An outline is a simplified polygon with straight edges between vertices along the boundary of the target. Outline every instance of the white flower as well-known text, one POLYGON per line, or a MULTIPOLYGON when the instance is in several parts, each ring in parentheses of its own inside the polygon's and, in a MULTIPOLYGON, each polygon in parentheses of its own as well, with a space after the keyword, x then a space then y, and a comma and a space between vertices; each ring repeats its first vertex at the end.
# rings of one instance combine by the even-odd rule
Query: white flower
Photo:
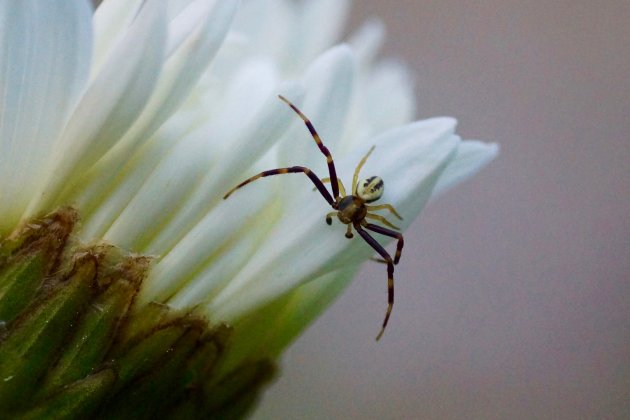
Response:
POLYGON ((235 341, 242 343, 235 360, 251 352, 274 356, 340 293, 373 250, 363 240, 344 238, 345 225, 326 226, 324 215, 331 210, 305 177, 297 175, 267 178, 236 192, 228 201, 221 200, 224 193, 243 179, 265 169, 296 165, 308 166, 321 177, 327 176, 326 163, 300 119, 276 97, 280 93, 294 102, 309 116, 333 155, 341 178, 347 186, 358 161, 373 144, 377 147, 361 173, 383 177, 387 188, 381 202, 393 204, 403 216, 403 231, 432 196, 473 174, 496 155, 498 146, 460 139, 455 133, 455 120, 445 117, 410 123, 415 113, 412 84, 404 66, 375 58, 384 31, 378 22, 369 22, 345 44, 336 45, 348 3, 336 0, 317 0, 297 3, 278 0, 244 1, 237 13, 237 0, 105 0, 92 16, 87 0, 23 0, 0 2, 0 238, 31 217, 67 204, 77 206, 82 218, 81 240, 88 242, 103 240, 132 251, 155 256, 155 263, 138 299, 141 304, 156 301, 178 308, 193 308, 213 321, 224 321, 235 325, 235 341))

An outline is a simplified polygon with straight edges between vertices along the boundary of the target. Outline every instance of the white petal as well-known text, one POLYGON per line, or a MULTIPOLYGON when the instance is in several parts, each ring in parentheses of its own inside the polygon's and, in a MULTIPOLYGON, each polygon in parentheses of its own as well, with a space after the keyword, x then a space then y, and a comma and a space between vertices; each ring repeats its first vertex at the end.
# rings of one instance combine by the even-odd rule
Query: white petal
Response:
POLYGON ((84 87, 88 76, 91 44, 90 7, 85 0, 23 0, 19 1, 3 1, 0 5, 0 212, 2 219, 0 226, 14 226, 44 175, 51 152, 68 115, 84 87))
POLYGON ((213 2, 206 0, 185 0, 179 2, 182 4, 173 5, 173 1, 169 2, 172 19, 169 25, 169 41, 166 55, 169 57, 177 51, 186 41, 189 37, 194 36, 194 32, 203 25, 212 7, 213 2))
POLYGON ((297 23, 297 6, 293 1, 285 0, 259 0, 243 2, 239 10, 232 30, 244 37, 248 46, 247 55, 259 55, 274 58, 281 64, 296 53, 295 40, 292 36, 292 30, 297 23), (277 24, 281 21, 285 24, 277 24))
MULTIPOLYGON (((195 270, 195 276, 186 282, 175 278, 175 282, 179 281, 180 287, 166 303, 170 306, 176 308, 191 308, 204 304, 225 287, 227 283, 240 269, 245 261, 255 250, 261 235, 251 235, 249 230, 241 228, 240 240, 234 244, 230 244, 226 247, 222 247, 214 252, 207 250, 202 254, 198 255, 197 261, 193 261, 193 264, 205 263, 205 267, 199 270, 195 270)), ((202 249, 206 249, 206 244, 200 244, 202 249)), ((231 232, 235 237, 238 232, 231 232)))
MULTIPOLYGON (((374 144, 376 147, 372 155, 363 167, 360 178, 375 175, 381 176, 385 183, 385 191, 379 202, 391 204, 400 209, 404 218, 398 225, 404 230, 422 210, 439 178, 454 157, 461 141, 459 137, 453 134, 456 126, 456 120, 446 117, 418 121, 401 127, 394 128, 372 140, 369 144, 374 144)), ((355 162, 368 150, 363 150, 362 153, 355 152, 354 158, 355 162)))
POLYGON ((201 75, 222 43, 229 28, 239 2, 230 0, 215 1, 212 8, 207 12, 206 17, 176 50, 169 56, 155 90, 143 114, 125 137, 119 146, 109 159, 117 161, 125 161, 125 156, 138 149, 171 115, 182 103, 197 83, 201 75))
POLYGON ((161 0, 153 0, 146 3, 133 23, 129 31, 112 50, 111 55, 93 80, 70 120, 51 160, 56 166, 42 194, 35 197, 43 201, 34 203, 31 207, 31 215, 44 208, 50 207, 54 200, 58 200, 62 189, 72 188, 73 184, 68 183, 69 175, 74 172, 73 180, 74 184, 83 184, 82 176, 86 170, 110 150, 134 122, 145 106, 159 75, 166 38, 166 10, 161 0))
POLYGON ((364 102, 364 107, 371 133, 378 133, 384 130, 407 123, 416 115, 416 103, 414 95, 414 83, 408 69, 399 63, 392 61, 384 61, 372 70, 369 76, 370 83, 366 88, 364 102))
MULTIPOLYGON (((82 209, 83 225, 81 231, 82 239, 89 242, 97 238, 101 238, 141 188, 147 179, 174 146, 173 139, 180 139, 183 143, 189 140, 188 126, 181 126, 177 124, 169 124, 156 133, 155 139, 143 147, 129 163, 119 173, 115 175, 113 184, 115 188, 102 194, 98 197, 86 194, 77 197, 77 206, 82 209)), ((100 180, 101 174, 93 171, 90 178, 85 182, 96 183, 100 180)))
MULTIPOLYGON (((358 264, 374 251, 360 240, 348 241, 343 234, 345 227, 335 223, 330 228, 323 223, 323 216, 327 212, 319 199, 304 200, 300 197, 294 200, 301 205, 298 209, 289 207, 282 220, 269 236, 274 240, 265 243, 227 287, 209 306, 219 318, 229 320, 239 314, 263 305, 309 279, 348 264, 358 264)), ((398 208, 406 219, 401 225, 409 224, 426 203, 439 176, 454 155, 459 139, 452 134, 455 123, 453 119, 435 119, 415 123, 392 130, 374 139, 379 155, 368 161, 366 173, 381 173, 387 183, 383 202, 389 202, 398 208)), ((348 174, 364 152, 357 150, 351 163, 346 157, 338 165, 348 174)))
MULTIPOLYGON (((333 151, 340 140, 344 131, 353 90, 354 74, 354 61, 352 52, 348 46, 342 45, 332 48, 321 55, 312 63, 305 74, 302 82, 307 92, 303 103, 295 103, 311 121, 326 146, 333 151)), ((280 146, 279 161, 287 165, 297 164, 307 166, 317 173, 322 172, 327 168, 325 158, 319 151, 303 122, 295 115, 294 120, 294 126, 280 146)))
POLYGON ((87 190, 82 193, 86 201, 99 200, 112 186, 112 182, 121 169, 152 136, 157 129, 163 124, 180 105, 197 83, 201 75, 219 47, 230 25, 238 2, 229 0, 215 2, 203 21, 168 59, 162 70, 160 78, 148 103, 143 112, 123 138, 90 172, 98 174, 95 181, 90 183, 87 190))
POLYGON ((132 249, 138 252, 145 252, 150 241, 169 219, 186 204, 202 176, 206 173, 212 158, 212 151, 208 149, 205 139, 198 137, 178 142, 155 167, 153 172, 144 183, 138 192, 130 191, 133 195, 131 200, 125 208, 117 214, 117 218, 104 235, 104 239, 127 249, 132 249))
POLYGON ((357 61, 363 66, 369 65, 374 59, 385 39, 385 27, 381 20, 375 19, 371 19, 366 22, 353 34, 348 42, 354 51, 357 61))
POLYGON ((435 187, 433 195, 437 195, 444 192, 468 178, 472 176, 497 156, 499 152, 499 146, 495 143, 485 143, 478 141, 467 140, 461 143, 458 148, 455 156, 442 175, 439 179, 435 187))
MULTIPOLYGON (((275 141, 286 128, 291 119, 285 118, 286 123, 277 127, 275 114, 281 115, 280 102, 275 96, 277 77, 270 62, 249 63, 235 76, 227 97, 221 101, 221 109, 213 113, 206 110, 204 118, 210 121, 192 133, 185 132, 187 117, 181 118, 181 111, 141 149, 123 171, 124 176, 114 182, 116 186, 109 196, 100 195, 107 203, 86 218, 83 230, 87 238, 102 236, 113 223, 117 226, 106 235, 112 240, 127 229, 123 227, 128 223, 143 232, 147 232, 142 221, 160 226, 163 231, 149 252, 162 253, 174 245, 216 202, 234 180, 235 175, 256 160, 260 151, 269 146, 271 141, 275 141), (162 189, 165 182, 179 186, 173 194, 188 195, 185 201, 167 199, 163 193, 153 198, 144 198, 148 192, 162 189), (189 158, 173 157, 179 147, 187 149, 193 163, 182 165, 189 158), (252 107, 244 111, 242 103, 247 103, 252 107), (173 139, 181 139, 174 150, 173 139), (158 220, 170 219, 166 226, 158 220), (145 216, 150 213, 155 214, 151 219, 145 216), (218 160, 225 147, 224 157, 218 160), (197 192, 192 194, 189 188, 194 188, 197 192)), ((80 203, 90 211, 89 199, 81 197, 80 203)), ((146 250, 146 237, 135 244, 143 242, 142 249, 146 250)))
POLYGON ((93 74, 97 74, 105 60, 109 55, 111 49, 120 42, 120 40, 126 33, 128 27, 133 21, 145 0, 104 0, 96 10, 93 17, 94 37, 94 53, 92 70, 93 74))
POLYGON ((335 44, 338 40, 349 11, 349 0, 315 0, 305 3, 302 15, 298 17, 297 31, 293 34, 297 38, 296 42, 299 47, 299 54, 293 58, 300 67, 303 67, 324 51, 331 45, 335 44))
POLYGON ((348 118, 348 126, 345 134, 335 152, 342 155, 367 141, 371 137, 384 131, 410 122, 416 113, 415 99, 413 93, 413 84, 406 68, 393 62, 385 62, 374 68, 359 68, 357 78, 357 85, 362 87, 355 89, 352 101, 351 112, 348 118))
MULTIPOLYGON (((233 185, 242 180, 245 170, 254 162, 276 141, 280 138, 292 121, 293 117, 286 107, 277 97, 276 92, 269 91, 265 100, 255 109, 247 110, 252 116, 250 123, 240 127, 238 123, 231 130, 211 131, 206 133, 206 138, 216 137, 228 146, 218 160, 216 165, 197 186, 197 193, 192 195, 186 205, 160 233, 150 246, 151 251, 158 253, 169 249, 213 206, 220 202, 221 198, 233 185)), ((300 89, 294 85, 285 85, 281 91, 295 95, 300 95, 300 89)))
MULTIPOLYGON (((218 250, 223 248, 233 240, 234 232, 238 232, 248 221, 256 216, 270 197, 263 191, 253 191, 246 197, 238 197, 224 202, 206 215, 189 233, 184 239, 157 263, 143 287, 139 300, 145 302, 156 300, 168 299, 189 281, 194 281, 195 271, 218 250)), ((240 254, 241 259, 249 256, 240 254)))

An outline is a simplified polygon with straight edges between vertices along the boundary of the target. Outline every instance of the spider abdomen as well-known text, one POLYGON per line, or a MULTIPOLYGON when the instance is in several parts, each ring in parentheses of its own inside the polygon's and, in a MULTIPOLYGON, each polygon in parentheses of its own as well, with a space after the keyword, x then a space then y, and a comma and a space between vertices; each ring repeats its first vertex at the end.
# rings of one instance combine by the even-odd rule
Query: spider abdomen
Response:
POLYGON ((347 224, 352 224, 360 222, 366 218, 367 210, 364 200, 358 197, 350 195, 341 199, 339 203, 337 216, 342 223, 347 224))
POLYGON ((378 200, 383 195, 384 189, 384 182, 379 176, 373 176, 362 180, 357 184, 355 193, 358 197, 368 203, 378 200))

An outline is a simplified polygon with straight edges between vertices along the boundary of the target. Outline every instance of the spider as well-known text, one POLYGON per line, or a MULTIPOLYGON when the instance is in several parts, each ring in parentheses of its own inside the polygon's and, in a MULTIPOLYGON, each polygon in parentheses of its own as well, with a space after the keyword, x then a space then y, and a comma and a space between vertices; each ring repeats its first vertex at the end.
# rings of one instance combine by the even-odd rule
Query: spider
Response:
POLYGON ((321 140, 310 120, 292 103, 282 95, 278 95, 303 121, 320 150, 326 158, 329 172, 329 177, 321 179, 307 167, 297 166, 273 169, 262 172, 245 180, 226 193, 222 199, 226 199, 236 190, 260 178, 269 176, 292 173, 303 173, 310 179, 317 189, 334 210, 326 215, 326 223, 331 226, 333 216, 337 216, 340 222, 347 225, 345 236, 349 239, 353 237, 352 228, 383 258, 373 260, 387 264, 388 286, 388 306, 382 327, 376 338, 377 342, 384 333, 393 308, 394 298, 394 265, 398 264, 404 243, 402 234, 395 231, 400 229, 382 216, 371 212, 386 209, 399 219, 403 219, 391 204, 368 205, 380 199, 384 191, 384 182, 380 177, 374 176, 358 181, 360 170, 374 149, 373 145, 365 156, 361 159, 354 172, 352 183, 352 195, 347 195, 343 184, 337 176, 335 167, 331 153, 321 140), (367 231, 367 230, 397 239, 397 246, 394 259, 367 231), (389 228, 367 222, 366 218, 378 221, 389 228), (331 183, 332 195, 326 187, 325 183, 331 183))

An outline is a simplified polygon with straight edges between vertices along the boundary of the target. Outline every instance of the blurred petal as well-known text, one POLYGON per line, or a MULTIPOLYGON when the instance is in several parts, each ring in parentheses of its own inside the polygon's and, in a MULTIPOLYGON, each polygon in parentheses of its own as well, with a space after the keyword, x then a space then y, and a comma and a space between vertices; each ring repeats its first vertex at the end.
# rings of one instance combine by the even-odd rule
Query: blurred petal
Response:
MULTIPOLYGON (((201 220, 182 241, 158 262, 154 268, 148 281, 142 291, 139 299, 144 302, 168 299, 189 281, 194 281, 194 274, 203 262, 213 256, 214 252, 224 247, 233 240, 234 232, 238 232, 246 221, 255 216, 261 211, 262 207, 269 198, 263 190, 254 191, 247 197, 224 202, 222 206, 218 206, 201 220)), ((245 261, 234 260, 242 265, 245 261)), ((246 254, 239 257, 245 259, 246 254)), ((208 281, 203 278, 199 281, 208 281)))
POLYGON ((485 143, 478 141, 468 140, 461 143, 453 160, 446 169, 438 181, 434 191, 434 195, 438 195, 448 190, 463 181, 472 176, 497 156, 499 152, 499 146, 495 143, 485 143))
POLYGON ((166 10, 161 0, 153 0, 145 3, 126 35, 112 50, 111 54, 91 83, 70 120, 52 158, 56 165, 47 184, 42 184, 42 193, 36 197, 44 201, 34 203, 31 207, 31 215, 59 199, 59 195, 63 188, 73 187, 66 184, 70 173, 76 172, 75 182, 80 182, 83 173, 113 147, 135 121, 143 110, 152 92, 160 72, 166 36, 166 10))
POLYGON ((94 74, 98 73, 106 58, 110 56, 110 50, 121 41, 119 40, 126 35, 127 31, 145 0, 104 0, 95 11, 93 16, 94 38, 94 53, 92 72, 94 74))
MULTIPOLYGON (((228 131, 224 125, 221 130, 212 130, 205 133, 206 138, 214 137, 231 147, 226 148, 212 169, 196 187, 198 192, 192 195, 186 208, 182 209, 167 226, 163 228, 149 248, 154 252, 165 251, 173 247, 176 242, 214 205, 222 205, 221 197, 243 176, 244 170, 250 166, 276 141, 280 138, 295 117, 278 98, 274 91, 260 91, 259 95, 267 95, 264 102, 259 102, 255 99, 257 95, 250 91, 252 103, 260 103, 259 108, 247 111, 252 115, 246 124, 231 120, 236 124, 228 131)), ((297 96, 301 90, 295 85, 284 85, 280 91, 297 96)), ((226 109, 230 109, 241 101, 232 103, 228 97, 226 103, 226 109)))
MULTIPOLYGON (((329 149, 334 150, 335 143, 339 142, 344 130, 349 109, 353 86, 354 68, 354 61, 352 52, 348 46, 342 45, 332 48, 321 55, 310 65, 303 78, 303 84, 308 91, 303 102, 299 107, 306 114, 314 125, 323 141, 329 149)), ((292 162, 307 166, 317 172, 323 172, 326 167, 326 162, 301 120, 294 115, 294 123, 292 129, 280 147, 279 161, 288 164, 292 162)))
POLYGON ((221 0, 210 3, 206 2, 206 13, 202 21, 167 59, 165 63, 152 95, 142 113, 113 150, 103 157, 89 173, 90 180, 85 191, 81 193, 83 202, 97 201, 102 198, 121 169, 152 136, 182 103, 190 93, 223 41, 233 18, 238 2, 234 0, 221 0))
POLYGON ((50 157, 57 138, 86 83, 89 71, 91 42, 90 9, 88 3, 82 0, 22 0, 2 2, 0 6, 0 212, 0 231, 12 226, 17 222, 49 166, 50 157))
POLYGON ((316 28, 316 30, 301 30, 295 34, 300 38, 295 40, 300 46, 300 55, 294 58, 296 62, 305 64, 309 62, 339 40, 341 33, 349 11, 349 0, 320 0, 307 2, 306 1, 303 12, 299 19, 297 27, 301 29, 306 28, 316 28))
POLYGON ((350 38, 348 42, 354 52, 358 62, 365 66, 371 64, 378 52, 384 41, 385 35, 385 28, 382 22, 377 19, 370 19, 359 27, 359 28, 350 38))

